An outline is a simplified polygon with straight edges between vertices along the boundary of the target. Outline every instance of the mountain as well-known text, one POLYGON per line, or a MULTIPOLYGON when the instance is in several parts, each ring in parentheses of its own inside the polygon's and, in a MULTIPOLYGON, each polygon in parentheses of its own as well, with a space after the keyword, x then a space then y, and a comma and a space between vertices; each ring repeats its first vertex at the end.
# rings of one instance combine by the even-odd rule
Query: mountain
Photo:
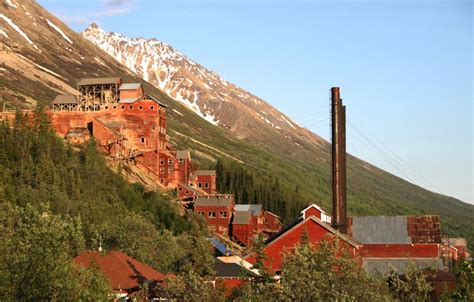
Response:
POLYGON ((96 24, 91 24, 81 35, 94 43, 143 79, 163 91, 169 96, 182 104, 210 123, 228 130, 238 138, 269 148, 281 148, 281 141, 286 142, 289 148, 285 151, 298 155, 290 149, 305 149, 312 152, 314 147, 319 149, 327 147, 327 142, 320 137, 300 126, 284 114, 266 102, 243 89, 223 79, 217 74, 207 69, 184 55, 169 45, 155 39, 129 38, 119 33, 107 32, 96 24))
MULTIPOLYGON (((231 88, 226 102, 214 97, 196 99, 197 106, 209 98, 209 109, 199 106, 201 114, 218 125, 214 125, 196 114, 197 107, 191 110, 184 100, 178 101, 168 96, 173 86, 166 92, 145 81, 144 86, 147 92, 168 105, 168 125, 171 144, 180 148, 189 148, 196 162, 203 168, 212 167, 218 158, 224 158, 243 166, 264 183, 272 177, 279 177, 277 185, 289 191, 299 192, 297 198, 285 200, 293 209, 288 215, 287 220, 298 214, 298 208, 311 200, 330 210, 330 145, 319 137, 300 127, 290 120, 286 122, 278 111, 255 96, 255 105, 250 106, 254 97, 233 85, 208 72, 205 83, 203 74, 200 82, 224 92, 225 83, 231 88), (245 99, 231 98, 232 93, 246 95, 245 99), (233 117, 226 110, 245 117, 233 117), (218 110, 220 105, 223 113, 218 110)), ((126 81, 143 82, 142 77, 119 62, 100 48, 69 28, 58 19, 32 0, 0 0, 0 108, 32 108, 37 104, 49 104, 58 93, 76 93, 77 79, 84 77, 107 76, 120 76, 126 81)), ((348 209, 350 215, 440 214, 444 231, 453 236, 466 236, 472 247, 474 242, 474 207, 455 199, 428 191, 349 155, 348 160, 348 209)), ((199 64, 186 59, 170 47, 168 55, 182 58, 183 70, 179 72, 183 74, 188 70, 193 89, 188 91, 198 91, 197 81, 189 70, 193 65, 198 71, 199 64)), ((180 94, 178 88, 175 95, 187 95, 183 89, 180 94)), ((209 96, 215 95, 213 91, 208 91, 209 96)), ((166 56, 156 51, 157 56, 166 56)), ((171 64, 170 69, 179 67, 171 64)), ((153 75, 147 79, 152 81, 153 75)))

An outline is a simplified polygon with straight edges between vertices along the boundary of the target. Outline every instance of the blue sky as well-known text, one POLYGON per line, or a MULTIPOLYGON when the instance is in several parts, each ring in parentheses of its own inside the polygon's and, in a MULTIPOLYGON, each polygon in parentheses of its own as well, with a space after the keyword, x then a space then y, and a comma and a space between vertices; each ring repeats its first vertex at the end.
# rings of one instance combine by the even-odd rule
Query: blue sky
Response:
POLYGON ((348 116, 348 151, 369 162, 428 189, 474 203, 473 158, 473 5, 471 1, 407 1, 347 1, 221 0, 209 1, 187 0, 157 1, 145 0, 39 0, 40 4, 58 16, 74 29, 80 32, 93 20, 109 31, 120 32, 131 37, 156 38, 170 44, 183 53, 232 82, 264 99, 319 135, 329 139, 329 87, 340 85, 348 116))

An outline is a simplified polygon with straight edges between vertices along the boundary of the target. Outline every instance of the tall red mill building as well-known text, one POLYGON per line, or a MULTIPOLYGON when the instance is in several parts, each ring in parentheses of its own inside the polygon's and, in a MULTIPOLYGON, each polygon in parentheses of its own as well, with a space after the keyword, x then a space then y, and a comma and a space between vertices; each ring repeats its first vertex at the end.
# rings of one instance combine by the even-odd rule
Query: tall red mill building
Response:
POLYGON ((63 137, 73 144, 79 144, 83 143, 92 137, 96 140, 98 147, 109 156, 115 159, 133 160, 140 169, 165 188, 175 188, 179 185, 198 188, 205 194, 216 194, 215 171, 196 171, 191 160, 190 152, 186 150, 175 150, 170 147, 167 140, 167 128, 166 105, 146 93, 141 83, 122 83, 121 78, 88 78, 78 81, 78 90, 81 94, 76 96, 66 95, 59 95, 53 102, 51 108, 51 114, 53 125, 59 136, 63 137))

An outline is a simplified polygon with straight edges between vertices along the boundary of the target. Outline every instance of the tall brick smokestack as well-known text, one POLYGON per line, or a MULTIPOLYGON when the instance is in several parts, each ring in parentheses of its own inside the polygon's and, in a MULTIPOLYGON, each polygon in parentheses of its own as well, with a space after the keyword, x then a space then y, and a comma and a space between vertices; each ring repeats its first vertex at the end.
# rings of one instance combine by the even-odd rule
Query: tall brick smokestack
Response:
POLYGON ((332 130, 332 197, 333 201, 332 218, 332 226, 342 233, 347 233, 347 225, 346 194, 346 109, 343 105, 340 96, 340 92, 339 87, 331 87, 331 108, 332 130))

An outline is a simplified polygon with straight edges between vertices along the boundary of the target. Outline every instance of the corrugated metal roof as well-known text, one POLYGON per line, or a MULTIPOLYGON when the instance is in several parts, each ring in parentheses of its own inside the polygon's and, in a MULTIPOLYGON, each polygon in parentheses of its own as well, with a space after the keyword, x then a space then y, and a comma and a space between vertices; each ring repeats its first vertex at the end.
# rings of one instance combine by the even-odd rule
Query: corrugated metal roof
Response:
POLYGON ((262 211, 262 205, 260 204, 239 204, 235 206, 236 211, 250 211, 253 216, 255 216, 260 215, 260 214, 262 211))
POLYGON ((195 175, 198 176, 216 176, 216 171, 214 170, 197 170, 196 172, 195 170, 195 175))
POLYGON ((119 90, 136 90, 140 88, 142 86, 141 83, 124 83, 120 86, 119 90))
POLYGON ((232 195, 221 195, 217 196, 197 196, 194 203, 194 206, 230 206, 234 204, 234 199, 232 195))
POLYGON ((177 159, 190 159, 190 151, 188 150, 178 150, 177 153, 177 159))
POLYGON ((57 95, 52 103, 55 104, 77 104, 78 102, 77 97, 72 95, 57 95))
POLYGON ((248 224, 250 223, 251 213, 250 211, 236 211, 234 214, 233 224, 248 224))
POLYGON ((78 86, 89 85, 111 84, 120 84, 121 80, 121 78, 117 77, 107 78, 103 77, 105 78, 84 78, 79 80, 78 85, 78 86))
POLYGON ((208 240, 219 252, 221 254, 226 256, 227 255, 232 255, 232 251, 228 250, 225 244, 223 243, 218 239, 214 237, 210 237, 212 238, 208 238, 208 240))
POLYGON ((383 244, 410 244, 412 241, 408 234, 407 223, 407 216, 365 216, 363 217, 352 217, 352 238, 361 243, 366 244, 374 244, 378 243, 383 244))

